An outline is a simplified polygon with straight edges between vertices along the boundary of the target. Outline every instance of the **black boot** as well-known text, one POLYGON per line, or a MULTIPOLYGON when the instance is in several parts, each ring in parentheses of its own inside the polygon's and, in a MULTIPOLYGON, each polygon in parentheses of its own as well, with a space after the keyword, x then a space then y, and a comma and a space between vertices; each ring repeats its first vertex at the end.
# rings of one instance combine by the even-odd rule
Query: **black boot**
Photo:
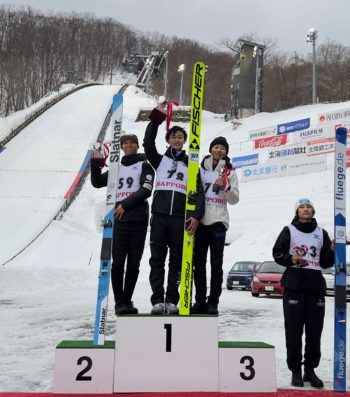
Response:
POLYGON ((219 313, 218 308, 218 304, 214 302, 209 302, 208 305, 208 309, 207 313, 211 315, 218 315, 219 313))
POLYGON ((208 308, 208 304, 204 301, 205 302, 200 301, 198 302, 196 302, 191 308, 190 313, 193 314, 207 314, 208 308))
POLYGON ((302 378, 301 369, 293 371, 292 372, 291 385, 297 387, 303 387, 304 385, 303 379, 302 378))
POLYGON ((138 309, 133 305, 133 301, 125 301, 125 307, 127 314, 136 314, 138 313, 138 309))
POLYGON ((323 381, 319 378, 317 376, 315 373, 313 368, 305 368, 303 379, 306 382, 310 382, 311 386, 317 388, 323 388, 324 386, 324 385, 323 381))
POLYGON ((127 312, 124 302, 125 301, 118 300, 115 305, 115 314, 118 315, 122 314, 126 314, 127 312))

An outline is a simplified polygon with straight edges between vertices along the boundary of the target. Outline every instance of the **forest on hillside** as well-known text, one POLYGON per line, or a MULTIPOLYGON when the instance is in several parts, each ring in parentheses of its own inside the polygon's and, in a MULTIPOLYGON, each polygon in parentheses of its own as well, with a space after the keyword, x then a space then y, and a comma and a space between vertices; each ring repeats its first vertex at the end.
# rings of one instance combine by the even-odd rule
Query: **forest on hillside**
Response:
MULTIPOLYGON (((158 33, 143 33, 109 18, 100 19, 90 15, 72 13, 46 15, 29 7, 17 9, 13 7, 1 5, 0 13, 0 116, 6 116, 30 105, 65 82, 100 81, 113 71, 122 69, 128 57, 138 54, 148 54, 152 51, 168 51, 169 72, 168 77, 168 97, 176 101, 179 96, 180 77, 177 69, 180 64, 191 65, 200 60, 208 64, 208 73, 206 81, 205 109, 218 113, 225 113, 230 109, 231 93, 231 78, 234 53, 229 42, 223 40, 220 47, 215 49, 190 39, 171 37, 158 33)), ((271 45, 266 53, 263 70, 263 90, 262 111, 274 111, 311 103, 312 65, 311 55, 306 56, 279 50, 271 45)), ((317 43, 317 95, 320 102, 339 101, 350 100, 350 48, 329 40, 325 43, 317 43)), ((150 90, 152 94, 162 95, 164 88, 164 70, 151 80, 150 90)), ((183 103, 190 105, 191 76, 190 66, 184 74, 183 103)))

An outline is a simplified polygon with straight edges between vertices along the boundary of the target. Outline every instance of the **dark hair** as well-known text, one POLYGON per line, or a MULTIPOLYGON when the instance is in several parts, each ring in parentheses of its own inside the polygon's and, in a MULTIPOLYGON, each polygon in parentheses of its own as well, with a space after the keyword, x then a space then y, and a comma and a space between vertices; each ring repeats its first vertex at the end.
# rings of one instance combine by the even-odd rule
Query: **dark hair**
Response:
POLYGON ((171 135, 175 135, 174 134, 179 131, 183 133, 185 142, 187 139, 187 134, 185 130, 182 127, 178 126, 174 126, 168 130, 165 137, 166 141, 168 141, 171 135))

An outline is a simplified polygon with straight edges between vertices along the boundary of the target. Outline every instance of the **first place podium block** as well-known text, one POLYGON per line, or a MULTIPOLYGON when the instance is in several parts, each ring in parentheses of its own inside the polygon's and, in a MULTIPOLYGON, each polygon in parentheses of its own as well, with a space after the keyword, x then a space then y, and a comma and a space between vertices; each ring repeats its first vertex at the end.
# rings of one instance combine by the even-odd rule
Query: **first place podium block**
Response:
POLYGON ((119 316, 117 322, 115 362, 114 393, 157 392, 179 392, 204 391, 209 392, 218 390, 218 318, 214 316, 192 316, 188 317, 172 316, 130 315, 132 316, 119 316))
POLYGON ((63 341, 56 347, 55 356, 54 383, 53 392, 62 394, 67 393, 72 393, 76 394, 83 393, 105 393, 109 394, 113 392, 113 375, 115 345, 115 341, 108 341, 102 346, 94 346, 91 341, 63 341))

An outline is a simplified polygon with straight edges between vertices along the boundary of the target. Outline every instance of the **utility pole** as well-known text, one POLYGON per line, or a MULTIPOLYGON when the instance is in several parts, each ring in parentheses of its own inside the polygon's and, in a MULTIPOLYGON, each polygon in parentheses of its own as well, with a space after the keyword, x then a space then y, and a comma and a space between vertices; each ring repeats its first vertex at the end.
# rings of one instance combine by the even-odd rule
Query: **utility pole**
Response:
POLYGON ((312 103, 315 104, 317 103, 316 84, 316 41, 318 36, 318 32, 314 28, 310 28, 308 33, 306 37, 306 41, 312 43, 313 49, 313 57, 312 78, 312 103))

